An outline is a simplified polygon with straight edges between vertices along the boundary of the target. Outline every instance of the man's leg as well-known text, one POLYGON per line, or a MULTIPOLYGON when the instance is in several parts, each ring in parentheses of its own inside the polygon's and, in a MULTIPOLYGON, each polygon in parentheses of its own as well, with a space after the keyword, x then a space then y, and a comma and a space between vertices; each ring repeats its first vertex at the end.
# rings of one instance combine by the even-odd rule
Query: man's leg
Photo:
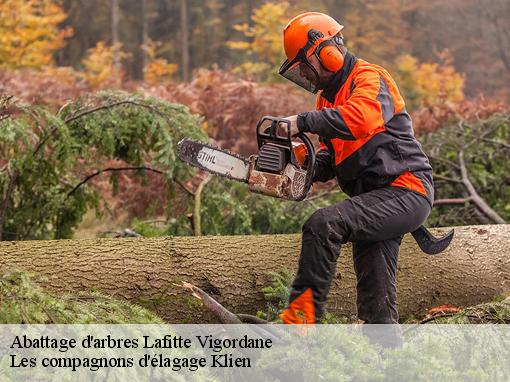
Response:
POLYGON ((401 328, 398 324, 397 293, 396 275, 399 250, 402 237, 377 242, 363 241, 353 243, 353 257, 357 280, 357 308, 358 318, 368 324, 393 324, 391 325, 363 325, 363 332, 369 338, 371 342, 379 344, 385 347, 396 347, 401 346, 402 342, 401 328))
POLYGON ((325 208, 317 211, 304 223, 302 230, 302 245, 297 274, 292 286, 289 298, 290 303, 288 309, 284 311, 280 317, 284 323, 314 323, 323 313, 324 306, 331 282, 336 270, 336 263, 340 250, 340 245, 346 242, 344 238, 347 229, 341 220, 341 216, 335 213, 335 219, 332 219, 331 212, 325 208))
POLYGON ((357 278, 357 302, 358 318, 366 323, 377 324, 398 324, 396 277, 397 262, 401 237, 378 242, 362 241, 353 243, 353 254, 354 266, 357 278))
POLYGON ((336 263, 340 250, 341 245, 347 242, 368 241, 376 242, 399 238, 405 233, 409 232, 419 227, 430 213, 431 206, 424 197, 404 189, 388 187, 369 192, 352 198, 335 205, 318 210, 307 221, 303 226, 302 246, 297 275, 292 286, 289 301, 289 306, 280 317, 284 323, 312 323, 322 315, 330 285, 336 270, 336 263))

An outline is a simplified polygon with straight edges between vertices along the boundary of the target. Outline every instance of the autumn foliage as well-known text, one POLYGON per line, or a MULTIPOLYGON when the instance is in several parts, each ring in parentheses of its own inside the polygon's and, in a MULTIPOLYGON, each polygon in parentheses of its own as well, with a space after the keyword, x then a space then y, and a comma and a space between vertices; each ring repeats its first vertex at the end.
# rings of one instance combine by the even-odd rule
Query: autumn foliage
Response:
POLYGON ((460 120, 471 122, 477 121, 488 118, 496 114, 508 113, 510 110, 510 105, 500 101, 488 99, 481 96, 475 99, 467 99, 457 103, 442 103, 419 108, 412 113, 414 129, 417 134, 422 134, 434 131, 440 128, 445 127, 460 120))
POLYGON ((408 110, 414 110, 420 107, 429 107, 446 103, 453 105, 461 102, 464 98, 464 76, 456 71, 452 63, 452 56, 446 51, 439 55, 439 62, 433 63, 421 63, 414 57, 408 54, 402 55, 397 58, 395 76, 399 87, 404 96, 408 110))
POLYGON ((155 85, 157 84, 171 81, 178 68, 178 64, 169 63, 166 59, 159 57, 157 49, 161 46, 161 44, 151 40, 143 47, 147 57, 147 61, 144 67, 144 81, 151 85, 155 85))
POLYGON ((73 32, 71 27, 62 28, 58 26, 67 18, 60 1, 48 0, 0 0, 0 66, 10 68, 30 67, 35 68, 51 65, 54 59, 53 54, 64 46, 66 38, 71 36, 73 32))
POLYGON ((288 21, 290 16, 289 3, 285 2, 279 3, 269 2, 256 9, 251 17, 252 24, 251 26, 246 23, 242 24, 234 25, 234 29, 241 33, 248 40, 242 41, 231 40, 227 42, 227 46, 232 49, 241 51, 245 53, 245 61, 234 70, 245 74, 256 74, 260 76, 268 78, 274 77, 275 69, 283 62, 284 58, 283 42, 281 36, 281 31, 288 21))
MULTIPOLYGON (((0 0, 0 94, 14 95, 22 101, 47 106, 53 112, 87 92, 111 88, 122 89, 185 105, 200 116, 201 127, 220 146, 247 156, 256 152, 255 126, 263 115, 287 116, 314 109, 314 97, 292 84, 278 81, 277 68, 284 58, 280 31, 290 18, 303 10, 298 2, 262 2, 252 8, 244 22, 232 20, 233 32, 221 35, 218 14, 239 11, 221 9, 222 0, 213 3, 220 8, 206 8, 200 16, 205 20, 204 27, 190 34, 191 56, 194 68, 200 67, 212 46, 216 46, 214 58, 219 64, 195 70, 190 83, 177 83, 177 76, 182 64, 174 50, 177 43, 153 40, 150 35, 136 41, 136 50, 125 34, 121 40, 123 44, 112 45, 110 35, 102 34, 85 47, 72 67, 55 65, 55 59, 65 56, 64 46, 71 40, 72 28, 63 25, 67 20, 61 0, 0 0), (135 80, 127 68, 138 59, 143 80, 135 80), (215 11, 215 18, 207 19, 207 12, 215 11), (197 43, 197 36, 203 36, 202 44, 197 43)), ((455 50, 423 53, 412 49, 403 33, 408 25, 402 17, 402 12, 418 12, 418 8, 402 10, 389 6, 396 3, 391 0, 380 2, 345 2, 346 43, 356 56, 385 66, 395 78, 413 118, 414 128, 418 135, 456 124, 460 120, 475 122, 509 110, 509 106, 498 100, 483 97, 471 98, 464 96, 470 77, 460 72, 455 50)), ((164 215, 168 210, 167 200, 174 198, 173 212, 185 216, 186 203, 180 203, 180 193, 189 197, 183 189, 171 195, 162 175, 150 172, 141 177, 129 172, 101 175, 90 182, 104 197, 113 209, 127 212, 129 216, 164 215)), ((224 191, 204 196, 210 212, 216 209, 222 221, 210 221, 209 227, 221 224, 229 213, 239 233, 247 232, 250 221, 236 199, 222 200, 226 193, 236 192, 244 198, 243 190, 213 182, 207 188, 224 191)), ((109 158, 102 164, 121 167, 124 163, 118 158, 109 158)), ((321 11, 334 10, 334 1, 323 1, 321 11)), ((77 175, 86 177, 91 169, 78 167, 77 175)), ((74 12, 85 9, 76 2, 69 9, 74 12)), ((191 13, 196 17, 198 11, 192 7, 191 13)), ((276 208, 274 204, 267 203, 268 209, 276 208)), ((260 227, 267 223, 260 217, 260 227)), ((333 17, 345 16, 332 12, 333 17)))
POLYGON ((269 85, 238 79, 232 74, 217 70, 201 70, 196 73, 194 80, 188 84, 169 85, 164 87, 150 87, 144 89, 146 93, 190 106, 192 112, 198 113, 204 117, 204 127, 209 135, 213 138, 222 146, 247 155, 255 153, 257 149, 255 138, 255 128, 259 119, 264 115, 285 116, 293 115, 303 111, 313 109, 313 98, 303 91, 297 90, 291 85, 283 84, 277 84, 269 85))

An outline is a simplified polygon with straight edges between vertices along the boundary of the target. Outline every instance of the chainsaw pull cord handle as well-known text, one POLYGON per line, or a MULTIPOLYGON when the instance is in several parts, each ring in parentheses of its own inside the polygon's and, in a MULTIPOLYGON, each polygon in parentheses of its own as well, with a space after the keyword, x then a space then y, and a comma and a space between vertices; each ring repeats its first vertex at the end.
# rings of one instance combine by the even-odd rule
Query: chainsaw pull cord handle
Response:
POLYGON ((307 173, 305 181, 305 185, 303 189, 303 194, 299 197, 294 200, 301 201, 305 199, 311 186, 312 186, 315 169, 315 161, 316 157, 314 147, 312 142, 308 136, 304 133, 300 133, 295 136, 303 142, 306 148, 308 157, 307 169, 307 173))

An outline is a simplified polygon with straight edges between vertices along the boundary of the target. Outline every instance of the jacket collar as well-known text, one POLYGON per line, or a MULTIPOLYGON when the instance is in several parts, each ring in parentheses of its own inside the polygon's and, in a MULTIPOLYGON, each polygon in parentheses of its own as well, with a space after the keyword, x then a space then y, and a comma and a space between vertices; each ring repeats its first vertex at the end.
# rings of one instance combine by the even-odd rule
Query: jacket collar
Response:
POLYGON ((334 74, 329 83, 327 87, 321 92, 321 96, 331 103, 334 103, 336 95, 341 88, 345 83, 350 74, 358 59, 354 55, 349 52, 347 52, 344 58, 344 62, 342 67, 339 71, 334 74))

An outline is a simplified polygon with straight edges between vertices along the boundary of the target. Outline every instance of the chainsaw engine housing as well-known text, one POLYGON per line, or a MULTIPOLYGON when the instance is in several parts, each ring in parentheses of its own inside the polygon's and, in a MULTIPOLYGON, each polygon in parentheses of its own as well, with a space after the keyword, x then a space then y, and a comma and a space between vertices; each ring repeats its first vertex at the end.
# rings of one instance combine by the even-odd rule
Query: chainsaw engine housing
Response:
POLYGON ((256 163, 256 169, 259 171, 272 173, 281 174, 285 168, 286 164, 290 162, 289 154, 286 148, 276 144, 270 143, 266 143, 261 147, 259 151, 258 156, 256 163))
POLYGON ((315 158, 313 145, 307 136, 300 133, 297 138, 303 142, 307 159, 302 164, 293 151, 296 143, 292 141, 290 133, 290 120, 266 116, 262 118, 257 126, 257 139, 259 147, 258 155, 251 157, 247 180, 250 191, 285 199, 298 201, 304 199, 310 189, 315 158), (286 126, 284 135, 280 135, 280 125, 286 126), (269 127, 265 122, 270 123, 269 127))
POLYGON ((250 166, 248 181, 248 186, 250 191, 279 198, 293 200, 301 200, 306 194, 308 189, 305 190, 306 185, 307 171, 299 168, 290 163, 287 164, 281 174, 279 174, 257 170, 256 159, 255 157, 250 166))

